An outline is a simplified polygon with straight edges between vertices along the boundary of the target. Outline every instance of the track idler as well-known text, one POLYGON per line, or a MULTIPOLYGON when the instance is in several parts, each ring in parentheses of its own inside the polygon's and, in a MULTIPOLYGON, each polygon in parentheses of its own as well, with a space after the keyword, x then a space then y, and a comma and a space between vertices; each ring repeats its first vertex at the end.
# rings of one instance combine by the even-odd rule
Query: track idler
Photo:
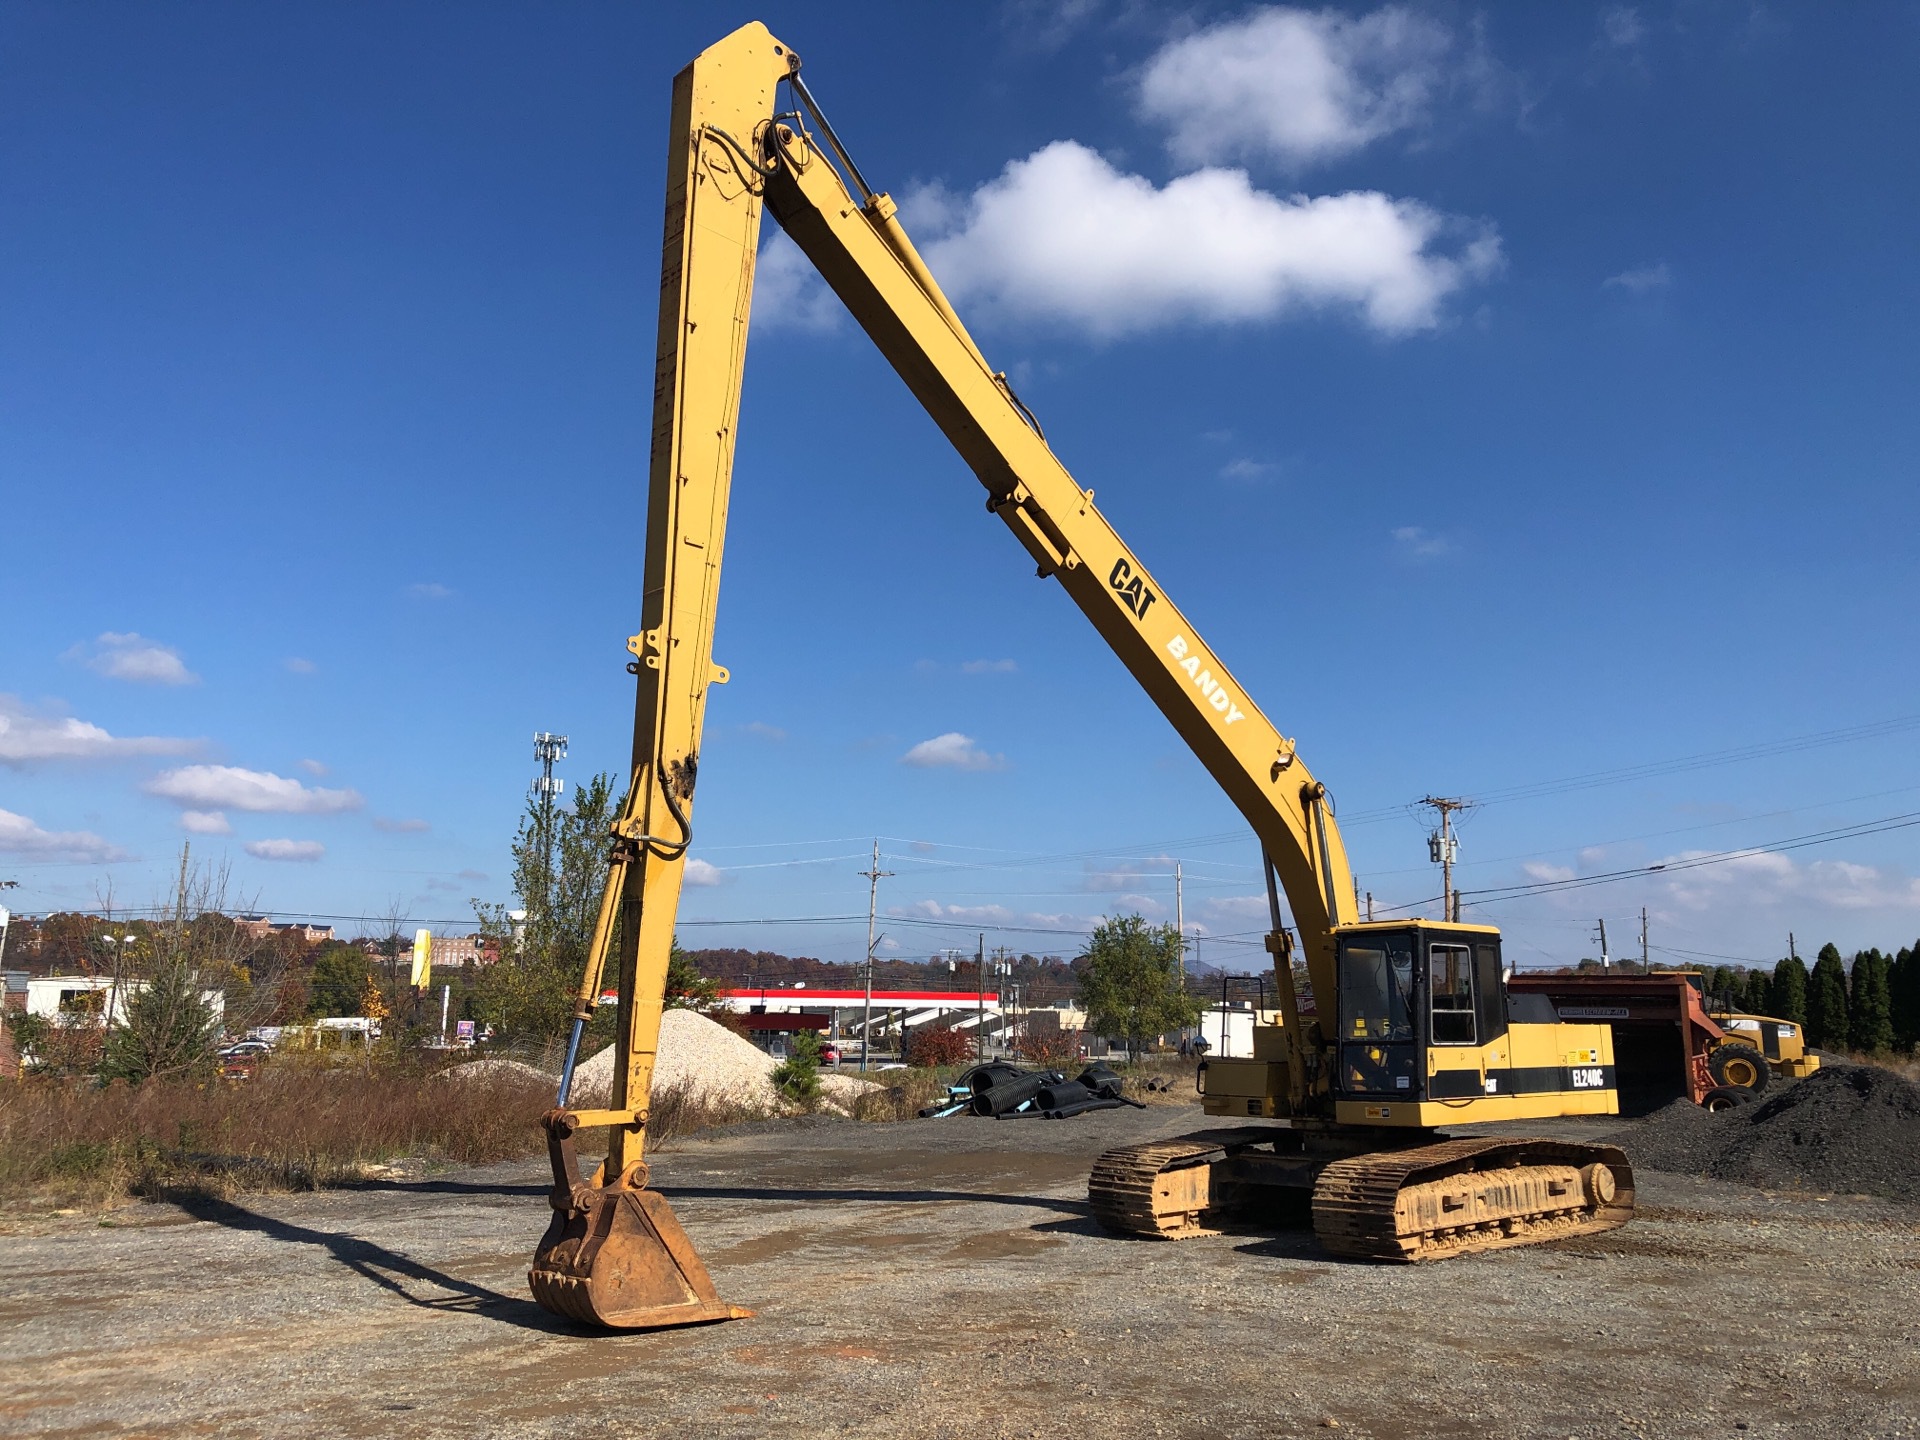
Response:
POLYGON ((537 1303, 551 1312, 584 1323, 620 1329, 654 1329, 751 1317, 754 1311, 720 1302, 712 1280, 664 1197, 646 1188, 647 1166, 637 1160, 609 1182, 601 1173, 591 1183, 580 1181, 574 1142, 576 1116, 557 1108, 543 1116, 555 1184, 549 1196, 555 1214, 535 1254, 528 1281, 537 1303))

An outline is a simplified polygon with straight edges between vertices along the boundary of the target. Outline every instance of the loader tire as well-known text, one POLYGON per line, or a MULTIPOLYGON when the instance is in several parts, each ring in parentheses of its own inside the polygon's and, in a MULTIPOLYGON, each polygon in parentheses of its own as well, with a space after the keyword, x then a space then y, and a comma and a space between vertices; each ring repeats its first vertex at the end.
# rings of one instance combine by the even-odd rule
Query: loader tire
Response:
POLYGON ((1763 1054, 1755 1047, 1742 1043, 1730 1043, 1717 1048, 1708 1058, 1708 1069, 1720 1087, 1738 1088, 1757 1093, 1766 1089, 1772 1073, 1763 1054))
POLYGON ((1722 1085, 1708 1091, 1701 1101, 1701 1107, 1710 1112, 1717 1113, 1747 1106, 1754 1102, 1755 1094, 1752 1090, 1743 1087, 1722 1085))

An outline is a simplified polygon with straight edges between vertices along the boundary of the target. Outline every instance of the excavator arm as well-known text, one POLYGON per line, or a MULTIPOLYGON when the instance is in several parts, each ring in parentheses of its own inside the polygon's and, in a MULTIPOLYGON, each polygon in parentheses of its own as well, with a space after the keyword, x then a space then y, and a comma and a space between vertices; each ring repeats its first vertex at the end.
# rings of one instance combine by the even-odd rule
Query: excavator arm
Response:
POLYGON ((1036 419, 984 357, 902 228, 892 199, 870 189, 800 79, 799 57, 755 22, 703 52, 675 81, 670 135, 641 622, 629 645, 637 688, 631 787, 614 831, 607 883, 555 1108, 546 1118, 553 1160, 555 1220, 535 1259, 533 1289, 549 1309, 635 1328, 728 1315, 661 1197, 646 1189, 643 1145, 668 958, 692 823, 706 691, 728 675, 712 658, 714 624, 761 213, 772 212, 984 485, 987 504, 1028 551, 1040 576, 1057 580, 1252 826, 1267 862, 1274 953, 1296 1101, 1305 1095, 1307 1067, 1278 892, 1285 893, 1316 994, 1333 994, 1336 926, 1354 920, 1353 883, 1327 792, 1107 521, 1048 446, 1036 419), (619 1013, 611 1093, 603 1110, 568 1109, 578 1045, 611 959, 616 964, 619 1013), (579 1181, 571 1137, 587 1126, 609 1126, 609 1155, 592 1183, 579 1181), (647 1283, 597 1284, 613 1271, 654 1276, 647 1283))

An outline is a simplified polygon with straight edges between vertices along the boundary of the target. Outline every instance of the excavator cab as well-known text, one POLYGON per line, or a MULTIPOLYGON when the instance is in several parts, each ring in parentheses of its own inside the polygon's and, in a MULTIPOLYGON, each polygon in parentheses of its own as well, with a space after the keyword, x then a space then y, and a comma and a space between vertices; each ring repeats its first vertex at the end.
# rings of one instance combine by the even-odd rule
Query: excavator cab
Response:
POLYGON ((1339 1015, 1336 1027, 1339 1050, 1339 1092, 1351 1096, 1386 1096, 1406 1100, 1424 1099, 1428 1090, 1428 1057, 1436 1047, 1484 1047, 1498 1041, 1508 1029, 1499 933, 1487 930, 1405 924, 1348 928, 1338 933, 1339 1015))
POLYGON ((1330 1040, 1337 1052, 1331 1094, 1336 1118, 1357 1123, 1426 1127, 1486 1120, 1617 1113, 1611 1027, 1560 1022, 1550 1007, 1530 1007, 1526 996, 1509 997, 1499 933, 1492 927, 1415 920, 1347 925, 1336 929, 1338 996, 1330 1040))

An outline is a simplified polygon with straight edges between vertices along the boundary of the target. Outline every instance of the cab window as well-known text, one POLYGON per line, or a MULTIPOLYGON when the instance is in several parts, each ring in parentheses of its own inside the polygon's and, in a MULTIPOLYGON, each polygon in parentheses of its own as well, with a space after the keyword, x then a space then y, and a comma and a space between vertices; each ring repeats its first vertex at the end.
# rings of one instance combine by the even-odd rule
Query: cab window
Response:
POLYGON ((1430 1042, 1439 1045, 1471 1045, 1476 1043, 1476 1025, 1473 968, 1470 947, 1464 944, 1434 944, 1429 948, 1428 971, 1431 1011, 1430 1042))
POLYGON ((1410 935, 1387 935, 1351 940, 1345 945, 1341 975, 1341 1038, 1346 1041, 1365 1040, 1412 1041, 1410 998, 1413 986, 1413 948, 1410 935))

